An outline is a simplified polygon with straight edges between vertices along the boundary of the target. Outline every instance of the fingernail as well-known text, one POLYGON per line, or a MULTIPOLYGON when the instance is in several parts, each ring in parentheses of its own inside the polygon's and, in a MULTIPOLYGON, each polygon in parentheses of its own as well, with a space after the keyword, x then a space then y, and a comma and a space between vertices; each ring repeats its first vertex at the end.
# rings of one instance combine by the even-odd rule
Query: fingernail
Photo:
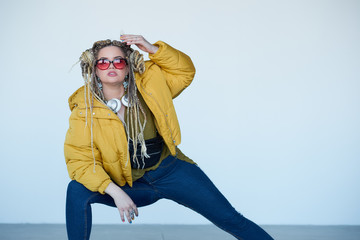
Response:
POLYGON ((122 222, 125 222, 125 220, 122 220, 122 222))
POLYGON ((132 224, 132 221, 130 221, 130 224, 132 224))

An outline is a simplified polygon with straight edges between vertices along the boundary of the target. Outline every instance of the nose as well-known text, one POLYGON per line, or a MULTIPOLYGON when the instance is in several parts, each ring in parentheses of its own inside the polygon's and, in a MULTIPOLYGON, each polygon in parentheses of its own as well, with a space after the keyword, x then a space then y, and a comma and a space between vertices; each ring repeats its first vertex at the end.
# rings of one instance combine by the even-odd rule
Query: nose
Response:
POLYGON ((114 64, 113 66, 113 61, 111 61, 109 67, 109 69, 115 69, 114 64))

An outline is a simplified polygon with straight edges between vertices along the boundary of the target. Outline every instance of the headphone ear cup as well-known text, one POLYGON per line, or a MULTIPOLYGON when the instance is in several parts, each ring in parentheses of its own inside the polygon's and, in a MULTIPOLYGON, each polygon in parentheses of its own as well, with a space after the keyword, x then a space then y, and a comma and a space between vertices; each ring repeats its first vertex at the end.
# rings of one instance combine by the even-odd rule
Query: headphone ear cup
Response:
POLYGON ((116 115, 117 113, 121 108, 121 101, 119 99, 115 98, 112 99, 107 102, 107 105, 116 115))
POLYGON ((121 98, 121 102, 125 107, 129 107, 128 96, 128 94, 126 94, 121 98))

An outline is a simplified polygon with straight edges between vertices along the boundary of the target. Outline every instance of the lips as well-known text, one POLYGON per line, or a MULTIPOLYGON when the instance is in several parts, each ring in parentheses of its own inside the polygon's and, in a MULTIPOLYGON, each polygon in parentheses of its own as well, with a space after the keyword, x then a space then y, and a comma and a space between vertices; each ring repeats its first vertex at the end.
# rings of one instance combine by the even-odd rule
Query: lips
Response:
POLYGON ((107 75, 111 77, 113 77, 117 76, 117 73, 114 71, 110 71, 110 73, 109 71, 107 75))

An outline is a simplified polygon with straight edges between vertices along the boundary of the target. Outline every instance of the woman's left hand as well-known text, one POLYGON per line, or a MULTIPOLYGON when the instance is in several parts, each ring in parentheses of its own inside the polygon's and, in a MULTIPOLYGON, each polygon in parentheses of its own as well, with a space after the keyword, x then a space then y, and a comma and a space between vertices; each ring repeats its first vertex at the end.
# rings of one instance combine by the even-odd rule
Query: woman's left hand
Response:
POLYGON ((140 49, 145 52, 152 54, 156 53, 156 52, 158 49, 158 47, 153 45, 147 41, 144 37, 140 35, 135 35, 125 34, 120 36, 120 40, 121 40, 127 43, 127 45, 131 45, 134 44, 140 49))

